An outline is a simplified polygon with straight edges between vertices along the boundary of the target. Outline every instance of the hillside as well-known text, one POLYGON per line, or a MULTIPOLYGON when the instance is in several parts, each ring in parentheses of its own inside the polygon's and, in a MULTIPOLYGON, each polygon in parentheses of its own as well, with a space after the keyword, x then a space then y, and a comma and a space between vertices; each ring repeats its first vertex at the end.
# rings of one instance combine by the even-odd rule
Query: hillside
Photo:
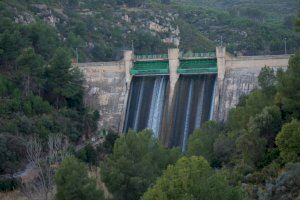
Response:
MULTIPOLYGON (((116 0, 0 0, 0 199, 10 199, 8 191, 14 191, 24 198, 31 199, 57 200, 76 199, 88 200, 117 199, 121 200, 186 199, 232 200, 265 199, 291 200, 300 198, 300 54, 280 56, 264 56, 269 61, 262 64, 258 59, 252 66, 253 57, 241 59, 241 64, 234 64, 236 70, 225 66, 222 59, 181 60, 177 78, 171 70, 170 76, 134 76, 128 85, 127 62, 116 62, 117 66, 98 67, 96 63, 92 68, 81 70, 71 62, 85 62, 118 60, 122 58, 122 50, 133 49, 135 54, 164 53, 171 47, 178 47, 183 51, 205 52, 214 51, 216 45, 224 44, 231 53, 247 55, 293 53, 300 48, 300 14, 296 20, 297 33, 294 29, 297 4, 295 0, 116 0), (118 134, 110 130, 99 130, 100 120, 113 118, 116 113, 125 117, 120 122, 125 124, 133 119, 134 129, 125 134, 118 134), (227 104, 228 97, 237 106, 229 111, 227 120, 223 122, 209 121, 212 111, 225 115, 217 109, 222 101, 227 110, 233 103, 227 104), (172 141, 174 148, 163 146, 164 134, 154 134, 160 123, 162 133, 168 133, 163 126, 173 127, 167 139, 172 141), (97 110, 87 107, 86 90, 102 106, 97 110), (251 93, 238 99, 240 88, 251 93), (249 69, 240 69, 250 59, 249 69), (184 70, 197 72, 197 74, 179 73, 184 70), (110 95, 122 102, 122 106, 111 99, 110 95), (287 57, 290 57, 287 70, 280 69, 288 63, 287 57), (218 67, 224 69, 222 73, 215 74, 218 67), (259 67, 263 67, 257 78, 255 74, 259 67), (201 127, 192 133, 189 128, 201 127), (113 73, 115 67, 120 78, 113 73), (172 81, 177 81, 174 89, 172 81), (119 87, 123 90, 113 90, 119 87), (139 130, 146 127, 151 129, 139 130)), ((175 69, 178 62, 172 59, 170 69, 175 69)), ((166 69, 167 61, 157 62, 166 69)), ((231 64, 231 59, 224 62, 231 64)))
POLYGON ((219 43, 221 37, 230 51, 241 51, 245 54, 277 54, 284 53, 284 38, 287 38, 287 50, 293 52, 297 45, 299 46, 299 37, 294 31, 294 27, 297 5, 296 1, 249 1, 245 0, 229 1, 220 0, 212 1, 202 1, 198 0, 190 1, 177 1, 177 3, 187 5, 181 10, 184 10, 183 17, 203 34, 210 39, 219 43))
POLYGON ((121 50, 134 48, 137 54, 166 52, 167 47, 179 46, 182 50, 200 52, 213 50, 216 45, 221 43, 221 39, 231 52, 238 51, 244 54, 277 54, 285 52, 283 39, 287 37, 287 45, 288 51, 292 52, 300 45, 300 37, 292 31, 296 12, 296 0, 290 1, 277 1, 273 5, 267 0, 262 3, 255 1, 238 0, 234 1, 218 0, 213 1, 193 0, 185 0, 162 3, 158 1, 111 1, 103 0, 97 1, 91 0, 77 1, 35 0, 25 1, 16 0, 0 2, 1 16, 12 18, 17 23, 29 24, 37 22, 41 23, 45 22, 54 28, 63 44, 72 49, 74 59, 78 53, 79 62, 114 60, 121 58, 121 50), (260 13, 252 13, 253 9, 260 13))
POLYGON ((268 22, 272 21, 283 22, 286 17, 294 16, 295 12, 296 12, 299 5, 297 0, 262 0, 264 1, 256 0, 178 0, 175 2, 189 4, 194 6, 203 7, 207 7, 216 9, 225 10, 233 14, 235 14, 241 17, 247 17, 252 19, 265 18, 264 22, 268 22))

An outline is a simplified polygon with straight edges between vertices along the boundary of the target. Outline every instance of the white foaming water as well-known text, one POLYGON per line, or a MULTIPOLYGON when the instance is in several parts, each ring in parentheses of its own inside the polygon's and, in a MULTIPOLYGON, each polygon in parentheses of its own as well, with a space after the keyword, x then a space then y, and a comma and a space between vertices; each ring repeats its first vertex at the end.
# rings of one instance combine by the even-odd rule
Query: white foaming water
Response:
POLYGON ((152 125, 153 127, 154 116, 155 108, 159 92, 159 83, 160 79, 158 78, 156 78, 155 81, 153 91, 151 103, 149 115, 147 126, 148 129, 152 129, 153 133, 154 132, 153 128, 152 125))
POLYGON ((161 122, 163 114, 164 94, 164 93, 166 85, 165 83, 166 79, 163 75, 163 77, 156 78, 154 86, 152 98, 151 103, 150 112, 148 121, 147 128, 152 129, 155 138, 158 138, 161 122))
POLYGON ((210 115, 209 120, 213 120, 214 107, 215 101, 215 94, 216 90, 215 92, 217 83, 217 78, 216 78, 213 86, 212 101, 211 102, 210 115))

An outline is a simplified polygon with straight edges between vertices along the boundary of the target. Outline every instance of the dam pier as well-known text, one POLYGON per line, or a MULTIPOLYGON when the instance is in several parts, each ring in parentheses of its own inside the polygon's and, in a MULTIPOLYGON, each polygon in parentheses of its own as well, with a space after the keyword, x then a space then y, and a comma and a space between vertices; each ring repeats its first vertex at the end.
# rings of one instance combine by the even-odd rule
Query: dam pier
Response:
POLYGON ((90 107, 99 111, 100 115, 99 125, 100 129, 112 130, 119 133, 126 133, 130 129, 138 131, 148 128, 152 130, 155 137, 159 138, 166 146, 179 146, 185 151, 189 135, 196 129, 201 127, 203 123, 209 120, 223 121, 227 118, 229 110, 237 104, 240 97, 249 93, 259 86, 257 79, 261 69, 266 66, 277 68, 287 68, 290 55, 239 56, 234 56, 226 52, 226 47, 217 47, 215 52, 182 54, 178 49, 169 49, 167 54, 153 55, 136 55, 131 51, 125 51, 123 60, 112 62, 83 63, 75 64, 83 73, 85 77, 85 104, 90 107))

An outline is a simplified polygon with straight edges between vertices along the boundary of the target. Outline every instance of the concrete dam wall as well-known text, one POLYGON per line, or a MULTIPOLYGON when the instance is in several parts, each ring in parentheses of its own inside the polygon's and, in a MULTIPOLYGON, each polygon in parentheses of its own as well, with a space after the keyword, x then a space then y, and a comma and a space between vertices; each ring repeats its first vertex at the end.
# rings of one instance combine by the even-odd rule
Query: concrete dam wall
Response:
POLYGON ((216 51, 218 56, 218 88, 215 94, 215 98, 214 119, 218 121, 223 121, 227 119, 229 110, 235 106, 236 106, 241 96, 249 94, 253 90, 258 87, 258 76, 262 68, 266 66, 271 67, 275 69, 283 68, 287 68, 289 59, 291 55, 276 55, 254 56, 233 56, 227 53, 225 47, 218 47, 216 51))
POLYGON ((122 117, 126 111, 127 95, 129 88, 126 84, 126 73, 124 65, 124 60, 119 62, 99 63, 88 63, 76 64, 80 69, 83 73, 85 77, 85 92, 84 103, 89 107, 93 109, 98 110, 100 115, 100 119, 98 125, 100 129, 111 130, 118 132, 122 127, 122 117))
POLYGON ((259 86, 257 78, 261 69, 265 66, 277 68, 284 68, 288 66, 289 55, 267 56, 233 56, 227 53, 225 47, 216 47, 216 53, 181 55, 178 49, 169 49, 168 54, 160 55, 135 56, 132 51, 125 51, 123 60, 118 62, 98 63, 88 63, 76 64, 81 70, 85 77, 85 101, 86 105, 99 111, 100 115, 99 125, 100 129, 112 130, 119 133, 124 133, 131 129, 138 131, 148 128, 153 130, 154 136, 158 138, 167 146, 180 146, 184 152, 187 143, 188 137, 195 129, 200 127, 205 121, 212 120, 222 121, 226 120, 229 110, 237 104, 240 97, 249 93, 259 86))

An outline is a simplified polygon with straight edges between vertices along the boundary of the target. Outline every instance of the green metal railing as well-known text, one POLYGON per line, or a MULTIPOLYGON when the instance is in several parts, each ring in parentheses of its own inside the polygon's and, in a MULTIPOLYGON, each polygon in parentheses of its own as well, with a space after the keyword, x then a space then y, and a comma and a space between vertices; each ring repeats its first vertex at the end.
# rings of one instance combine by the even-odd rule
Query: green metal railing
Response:
POLYGON ((131 75, 141 75, 158 74, 169 74, 169 62, 167 61, 135 61, 134 64, 133 68, 130 71, 131 75))
MULTIPOLYGON (((206 53, 187 53, 185 54, 181 53, 180 56, 181 59, 198 58, 216 58, 216 56, 215 52, 210 52, 206 53)), ((151 54, 147 55, 135 55, 135 60, 155 60, 168 59, 168 54, 151 54)))
POLYGON ((180 57, 181 59, 196 58, 216 58, 216 56, 215 52, 210 52, 206 53, 190 53, 182 54, 181 52, 180 57))
POLYGON ((217 67, 217 60, 215 59, 193 59, 191 60, 182 60, 181 59, 179 68, 177 69, 177 73, 182 74, 199 74, 212 73, 216 73, 218 72, 217 67))
POLYGON ((153 54, 151 55, 135 55, 135 60, 151 60, 160 59, 158 60, 163 59, 168 59, 168 54, 153 54))

